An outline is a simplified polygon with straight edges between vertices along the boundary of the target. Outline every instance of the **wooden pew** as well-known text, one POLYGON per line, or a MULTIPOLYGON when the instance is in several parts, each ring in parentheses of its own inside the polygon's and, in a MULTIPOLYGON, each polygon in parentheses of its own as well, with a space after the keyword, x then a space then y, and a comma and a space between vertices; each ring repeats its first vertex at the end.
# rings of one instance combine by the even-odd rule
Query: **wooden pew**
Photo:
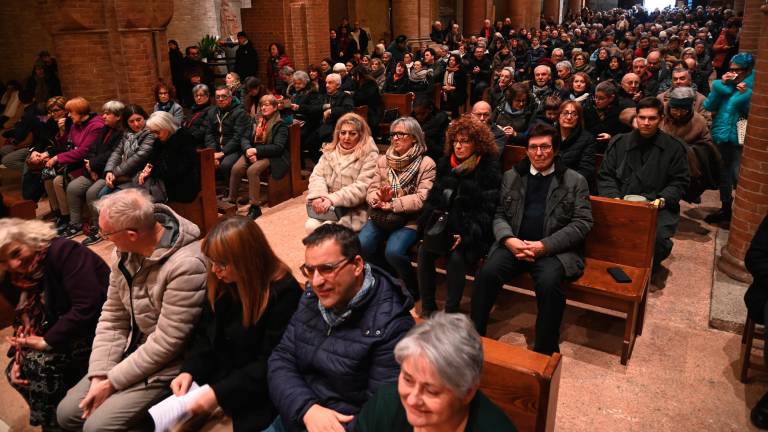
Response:
POLYGON ((201 188, 200 192, 193 202, 188 203, 170 202, 167 204, 175 211, 185 218, 197 224, 201 231, 201 235, 205 235, 217 222, 218 217, 215 180, 214 149, 200 149, 198 153, 200 164, 201 188))
MULTIPOLYGON (((383 109, 385 113, 389 110, 398 109, 399 117, 404 116, 409 116, 413 109, 413 103, 415 98, 415 94, 411 92, 404 94, 392 94, 386 93, 382 94, 382 99, 383 109)), ((382 136, 388 136, 389 134, 390 123, 381 122, 379 125, 379 131, 382 136)))
POLYGON ((360 105, 362 106, 355 107, 353 110, 354 113, 357 114, 367 121, 368 117, 368 106, 366 105, 360 105))
MULTIPOLYGON (((555 352, 550 356, 534 352, 522 347, 511 345, 488 338, 482 337, 484 361, 480 385, 480 389, 507 414, 520 432, 542 432, 554 430, 561 369, 561 355, 555 352)), ((417 318, 418 325, 423 319, 417 318)))
MULTIPOLYGON (((527 157, 527 147, 516 145, 506 145, 502 157, 502 165, 505 171, 512 167, 516 163, 527 157)), ((595 175, 597 175, 604 158, 604 154, 595 154, 595 175)))
MULTIPOLYGON (((624 338, 621 356, 621 364, 626 365, 631 355, 636 336, 641 335, 647 298, 647 289, 650 279, 656 232, 657 210, 649 203, 639 203, 601 197, 590 196, 594 225, 586 239, 585 250, 585 267, 584 274, 576 280, 569 282, 565 291, 568 299, 584 305, 595 306, 617 312, 625 316, 624 338), (611 267, 620 267, 633 281, 626 284, 616 283, 607 271, 611 267)), ((533 291, 533 281, 527 273, 518 276, 509 285, 533 291)), ((520 154, 519 150, 513 149, 514 153, 505 151, 503 160, 505 171, 520 159, 515 160, 514 154, 520 154)))
POLYGON ((302 174, 301 131, 301 127, 299 123, 294 121, 294 122, 289 128, 289 141, 290 163, 290 176, 292 196, 295 197, 302 195, 308 188, 308 177, 306 177, 302 174))
POLYGON ((278 180, 272 177, 269 170, 266 170, 263 174, 261 180, 262 184, 266 184, 267 190, 267 202, 269 207, 273 207, 292 198, 293 194, 292 188, 291 175, 287 174, 278 180))
POLYGON ((7 217, 12 217, 24 219, 36 219, 36 203, 30 200, 26 200, 22 197, 21 192, 16 185, 16 187, 8 187, 0 189, 0 198, 2 202, 3 211, 7 217))

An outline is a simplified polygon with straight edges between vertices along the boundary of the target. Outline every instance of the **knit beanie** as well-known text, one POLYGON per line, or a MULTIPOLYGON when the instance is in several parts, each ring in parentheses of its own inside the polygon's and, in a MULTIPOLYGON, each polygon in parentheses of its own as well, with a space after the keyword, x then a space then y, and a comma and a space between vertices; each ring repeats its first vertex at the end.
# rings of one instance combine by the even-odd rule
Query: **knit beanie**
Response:
POLYGON ((695 98, 695 91, 690 87, 678 87, 670 90, 670 95, 669 104, 670 108, 681 108, 690 110, 692 108, 695 98))

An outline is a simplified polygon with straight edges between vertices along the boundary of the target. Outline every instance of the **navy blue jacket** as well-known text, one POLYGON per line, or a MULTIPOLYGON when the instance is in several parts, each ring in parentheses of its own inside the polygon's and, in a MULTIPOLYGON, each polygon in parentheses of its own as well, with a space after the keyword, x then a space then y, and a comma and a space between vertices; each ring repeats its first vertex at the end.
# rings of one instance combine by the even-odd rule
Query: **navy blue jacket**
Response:
POLYGON ((331 329, 322 317, 318 305, 318 298, 309 285, 278 346, 274 349, 269 361, 268 381, 271 399, 279 411, 285 427, 289 430, 304 430, 303 417, 312 405, 317 404, 347 415, 355 415, 382 384, 396 381, 400 368, 395 360, 393 351, 396 344, 415 324, 409 311, 414 303, 399 283, 381 269, 371 266, 375 282, 372 294, 341 324, 331 329))

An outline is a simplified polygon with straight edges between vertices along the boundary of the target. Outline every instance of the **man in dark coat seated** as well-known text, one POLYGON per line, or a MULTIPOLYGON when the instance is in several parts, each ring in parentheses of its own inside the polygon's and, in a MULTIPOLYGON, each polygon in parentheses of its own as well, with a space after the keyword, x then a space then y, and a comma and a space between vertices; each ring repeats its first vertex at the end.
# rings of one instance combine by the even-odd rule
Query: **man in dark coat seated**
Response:
POLYGON ((317 430, 324 424, 326 429, 340 430, 345 425, 350 431, 354 417, 381 384, 395 382, 400 370, 392 352, 396 344, 415 324, 409 312, 414 303, 401 285, 385 272, 363 261, 358 235, 350 229, 337 224, 326 224, 319 227, 302 241, 306 245, 305 258, 301 271, 308 280, 305 293, 280 342, 270 357, 268 378, 271 398, 280 413, 272 427, 280 431, 280 422, 286 431, 317 430))
POLYGON ((304 150, 308 151, 311 159, 316 162, 320 157, 320 149, 323 143, 331 141, 332 136, 338 119, 343 115, 354 110, 354 100, 352 96, 340 89, 342 79, 339 74, 333 73, 326 76, 326 94, 323 98, 322 113, 322 123, 313 134, 309 136, 304 150))
MULTIPOLYGON (((755 321, 762 324, 768 322, 768 215, 763 220, 754 236, 745 258, 745 265, 747 269, 753 276, 753 282, 745 294, 744 299, 748 312, 749 317, 755 321)), ((759 401, 751 413, 751 422, 760 429, 768 429, 768 392, 759 401)), ((768 364, 768 332, 766 332, 765 360, 768 364)))
POLYGON ((598 175, 598 191, 600 196, 621 199, 628 195, 638 195, 653 203, 659 208, 657 223, 651 292, 663 288, 668 270, 661 268, 661 262, 670 255, 673 245, 671 238, 674 234, 679 223, 680 201, 689 184, 689 168, 685 145, 681 140, 661 131, 660 127, 663 116, 663 104, 655 97, 645 97, 638 102, 636 120, 638 128, 629 133, 617 135, 611 139, 598 175))
POLYGON ((477 276, 472 297, 471 316, 479 333, 485 335, 489 315, 504 282, 521 272, 529 272, 534 279, 538 311, 536 323, 534 351, 547 354, 559 351, 559 330, 566 301, 562 283, 565 279, 580 276, 584 267, 582 245, 593 224, 588 185, 583 176, 565 166, 558 158, 559 138, 558 131, 548 125, 538 124, 532 128, 528 142, 528 157, 504 174, 500 199, 493 223, 495 242, 487 259, 477 276))

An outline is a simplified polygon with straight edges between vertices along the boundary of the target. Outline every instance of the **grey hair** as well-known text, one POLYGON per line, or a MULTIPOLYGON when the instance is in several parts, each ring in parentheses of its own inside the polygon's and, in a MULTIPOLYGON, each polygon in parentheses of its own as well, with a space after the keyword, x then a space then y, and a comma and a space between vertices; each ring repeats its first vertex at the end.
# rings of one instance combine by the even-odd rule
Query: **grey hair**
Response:
POLYGON ((309 76, 305 71, 299 70, 300 71, 295 71, 292 76, 293 79, 301 81, 307 84, 310 80, 309 76))
POLYGON ((504 71, 510 72, 514 80, 515 74, 515 69, 512 67, 508 67, 510 66, 502 68, 504 69, 501 70, 504 71))
POLYGON ((154 207, 151 199, 147 192, 142 189, 134 188, 128 188, 105 196, 94 203, 96 210, 107 219, 115 230, 131 229, 139 231, 143 231, 151 229, 155 225, 154 207))
POLYGON ((224 85, 221 85, 216 87, 216 91, 225 91, 230 97, 232 94, 232 92, 230 88, 224 85))
POLYGON ((616 95, 618 91, 617 86, 613 82, 609 81, 603 81, 597 85, 595 89, 595 93, 599 92, 604 93, 610 96, 616 95))
POLYGON ((111 100, 107 102, 102 106, 102 111, 117 116, 122 116, 125 105, 121 102, 117 100, 111 100))
POLYGON ((553 55, 556 51, 562 54, 563 56, 564 54, 564 50, 560 48, 556 48, 552 50, 553 55))
POLYGON ((200 83, 194 86, 192 90, 192 94, 194 95, 201 91, 202 91, 208 96, 210 96, 210 92, 209 87, 205 84, 200 83))
POLYGON ((58 236, 55 227, 51 223, 36 219, 2 218, 0 221, 0 249, 13 242, 19 242, 37 251, 44 249, 49 246, 52 240, 58 236))
POLYGON ((638 57, 634 59, 632 63, 634 64, 637 63, 643 63, 643 65, 647 65, 647 59, 642 57, 638 57))
POLYGON ((174 117, 170 113, 162 111, 156 111, 151 114, 147 120, 146 123, 147 128, 152 129, 159 129, 169 131, 171 135, 175 134, 179 127, 174 117))
POLYGON ((331 79, 331 80, 336 82, 339 86, 341 83, 341 77, 339 74, 335 73, 331 73, 326 76, 326 80, 331 79))
POLYGON ((397 125, 402 125, 406 132, 413 136, 416 142, 415 145, 424 148, 426 151, 426 146, 425 137, 422 129, 420 125, 416 119, 409 116, 401 117, 394 120, 391 124, 390 128, 390 132, 394 130, 397 125))
POLYGON ((346 71, 346 65, 343 63, 335 63, 332 69, 334 73, 336 73, 335 72, 346 71))
POLYGON ((551 76, 551 68, 549 66, 545 65, 541 64, 543 65, 539 65, 534 68, 534 74, 536 70, 545 70, 549 72, 551 76))
POLYGON ((563 60, 565 61, 561 61, 556 64, 556 69, 558 69, 562 67, 565 68, 569 69, 572 73, 573 71, 573 67, 569 60, 563 60))
POLYGON ((483 351, 481 338, 471 322, 465 315, 458 313, 450 314, 439 312, 421 324, 411 329, 405 337, 399 341, 394 350, 395 359, 401 365, 408 357, 421 355, 425 357, 433 367, 446 386, 452 390, 458 397, 466 396, 471 390, 479 384, 483 365, 483 351))

